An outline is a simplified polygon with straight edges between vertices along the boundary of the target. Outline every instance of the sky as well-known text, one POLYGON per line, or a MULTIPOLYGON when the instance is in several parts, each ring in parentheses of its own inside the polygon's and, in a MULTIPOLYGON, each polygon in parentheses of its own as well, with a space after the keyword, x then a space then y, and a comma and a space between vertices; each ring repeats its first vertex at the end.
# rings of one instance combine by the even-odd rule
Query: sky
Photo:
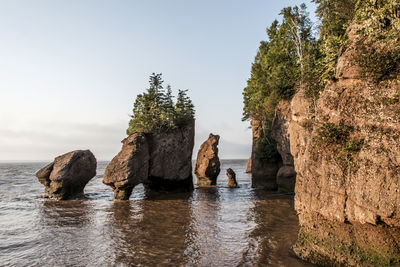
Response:
POLYGON ((221 136, 219 148, 220 158, 249 158, 251 151, 251 130, 248 122, 242 122, 242 92, 250 75, 250 69, 260 41, 267 39, 265 29, 279 16, 279 12, 283 7, 306 3, 313 18, 315 6, 308 1, 270 0, 203 0, 199 1, 181 0, 16 0, 0 0, 0 161, 49 161, 61 154, 78 149, 90 149, 98 160, 109 160, 118 153, 127 128, 136 95, 147 89, 150 73, 162 73, 165 84, 170 84, 176 95, 178 89, 188 89, 196 110, 195 156, 199 147, 211 132, 221 136))

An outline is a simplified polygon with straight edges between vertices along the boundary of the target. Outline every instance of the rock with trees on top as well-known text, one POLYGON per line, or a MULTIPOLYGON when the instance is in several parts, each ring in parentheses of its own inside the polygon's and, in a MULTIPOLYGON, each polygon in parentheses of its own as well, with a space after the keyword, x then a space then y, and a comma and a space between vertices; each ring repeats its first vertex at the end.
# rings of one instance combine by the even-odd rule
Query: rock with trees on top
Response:
POLYGON ((138 95, 134 104, 133 112, 127 131, 128 137, 123 140, 123 146, 121 151, 107 166, 103 182, 114 189, 114 199, 129 199, 132 189, 141 182, 147 189, 167 191, 188 191, 193 189, 192 172, 192 154, 194 142, 194 107, 191 100, 186 94, 187 90, 179 90, 176 102, 174 102, 171 87, 164 88, 161 74, 154 74, 150 75, 150 86, 145 93, 138 95))

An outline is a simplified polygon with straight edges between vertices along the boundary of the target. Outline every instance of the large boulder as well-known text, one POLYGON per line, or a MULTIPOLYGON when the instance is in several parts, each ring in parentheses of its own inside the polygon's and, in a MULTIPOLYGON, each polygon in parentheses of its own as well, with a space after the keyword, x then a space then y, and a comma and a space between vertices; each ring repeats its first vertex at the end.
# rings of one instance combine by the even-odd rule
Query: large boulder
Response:
POLYGON ((197 177, 197 181, 199 186, 206 185, 216 185, 216 181, 218 176, 220 172, 220 163, 218 155, 218 151, 219 135, 213 135, 211 132, 208 138, 201 146, 198 152, 195 168, 195 174, 197 177))
POLYGON ((39 180, 45 187, 45 195, 50 198, 60 200, 69 199, 83 195, 83 190, 86 185, 96 174, 97 161, 90 150, 77 150, 62 155, 55 158, 54 162, 53 162, 39 170, 36 175, 39 180))
POLYGON ((277 176, 277 180, 278 188, 279 192, 286 193, 293 193, 295 188, 296 177, 296 173, 294 167, 295 166, 290 166, 286 165, 281 167, 278 171, 277 176))
POLYGON ((114 199, 123 200, 129 199, 132 191, 135 186, 146 181, 148 177, 149 163, 149 153, 148 144, 145 135, 141 133, 134 133, 122 141, 122 149, 112 160, 108 165, 105 171, 104 176, 103 183, 110 186, 114 192, 114 199))

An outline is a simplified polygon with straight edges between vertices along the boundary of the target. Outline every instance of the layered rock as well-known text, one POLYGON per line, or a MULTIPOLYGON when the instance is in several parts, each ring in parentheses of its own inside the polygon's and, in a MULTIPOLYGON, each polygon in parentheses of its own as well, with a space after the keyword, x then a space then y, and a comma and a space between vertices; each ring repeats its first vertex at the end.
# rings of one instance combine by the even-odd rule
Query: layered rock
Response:
POLYGON ((252 183, 252 187, 257 188, 269 190, 275 190, 278 188, 276 178, 276 176, 281 165, 280 159, 275 162, 266 162, 262 160, 257 152, 256 146, 259 139, 261 137, 262 127, 260 122, 254 119, 253 118, 251 122, 252 128, 252 150, 251 163, 252 183))
POLYGON ((112 160, 108 165, 105 171, 104 176, 103 183, 110 186, 114 192, 114 199, 125 200, 129 198, 134 187, 139 184, 147 181, 149 169, 149 151, 147 139, 143 133, 134 133, 122 141, 122 149, 112 160))
POLYGON ((296 179, 296 173, 294 167, 293 157, 290 150, 290 135, 288 130, 291 117, 291 109, 289 101, 283 100, 278 105, 275 112, 275 115, 272 126, 272 136, 277 144, 277 149, 281 157, 282 161, 282 165, 279 169, 276 175, 276 181, 279 191, 287 193, 294 192, 294 190, 296 179))
POLYGON ((76 150, 56 157, 54 161, 37 172, 36 175, 38 179, 45 187, 45 195, 51 199, 62 200, 69 199, 83 195, 84 188, 89 181, 96 175, 96 171, 97 163, 95 158, 91 151, 87 150, 76 150))
POLYGON ((356 51, 351 47, 339 59, 338 72, 338 80, 328 85, 322 93, 315 111, 315 116, 309 113, 310 103, 301 90, 297 93, 291 103, 291 119, 288 131, 290 138, 290 150, 294 158, 294 163, 297 174, 295 204, 301 227, 297 243, 294 248, 295 253, 302 258, 321 265, 380 266, 400 266, 400 102, 396 99, 400 92, 400 85, 398 80, 387 81, 376 84, 360 78, 351 56, 356 51))
POLYGON ((192 163, 191 159, 194 142, 194 120, 186 126, 166 132, 153 134, 135 133, 131 135, 122 141, 123 145, 121 150, 108 165, 105 172, 103 182, 113 188, 114 194, 114 199, 124 200, 129 199, 132 191, 135 186, 142 183, 149 190, 183 191, 193 190, 192 163))
POLYGON ((238 187, 238 184, 236 180, 236 173, 230 168, 228 168, 226 172, 226 174, 228 178, 228 187, 238 187))
POLYGON ((213 135, 211 132, 208 138, 201 146, 198 152, 197 157, 195 168, 194 172, 197 178, 197 182, 199 186, 206 185, 216 185, 217 178, 220 172, 220 163, 218 155, 218 151, 219 135, 213 135))

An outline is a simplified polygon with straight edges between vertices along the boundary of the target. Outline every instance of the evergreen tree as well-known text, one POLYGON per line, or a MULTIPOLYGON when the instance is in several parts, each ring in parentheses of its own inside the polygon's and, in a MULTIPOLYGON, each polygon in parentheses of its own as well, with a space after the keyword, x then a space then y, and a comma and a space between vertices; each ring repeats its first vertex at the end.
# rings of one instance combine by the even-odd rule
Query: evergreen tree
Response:
POLYGON ((194 110, 194 106, 189 98, 186 93, 189 90, 179 90, 175 107, 175 118, 174 122, 177 127, 181 127, 183 126, 193 119, 195 111, 194 110))
POLYGON ((149 82, 150 85, 146 92, 138 95, 134 103, 133 114, 129 123, 129 126, 126 132, 129 135, 136 132, 152 133, 156 133, 164 131, 168 131, 180 127, 182 127, 194 119, 194 107, 190 98, 186 95, 186 91, 179 90, 177 104, 174 105, 171 86, 168 85, 166 90, 164 90, 163 85, 162 74, 157 74, 153 73, 150 77, 149 82))

